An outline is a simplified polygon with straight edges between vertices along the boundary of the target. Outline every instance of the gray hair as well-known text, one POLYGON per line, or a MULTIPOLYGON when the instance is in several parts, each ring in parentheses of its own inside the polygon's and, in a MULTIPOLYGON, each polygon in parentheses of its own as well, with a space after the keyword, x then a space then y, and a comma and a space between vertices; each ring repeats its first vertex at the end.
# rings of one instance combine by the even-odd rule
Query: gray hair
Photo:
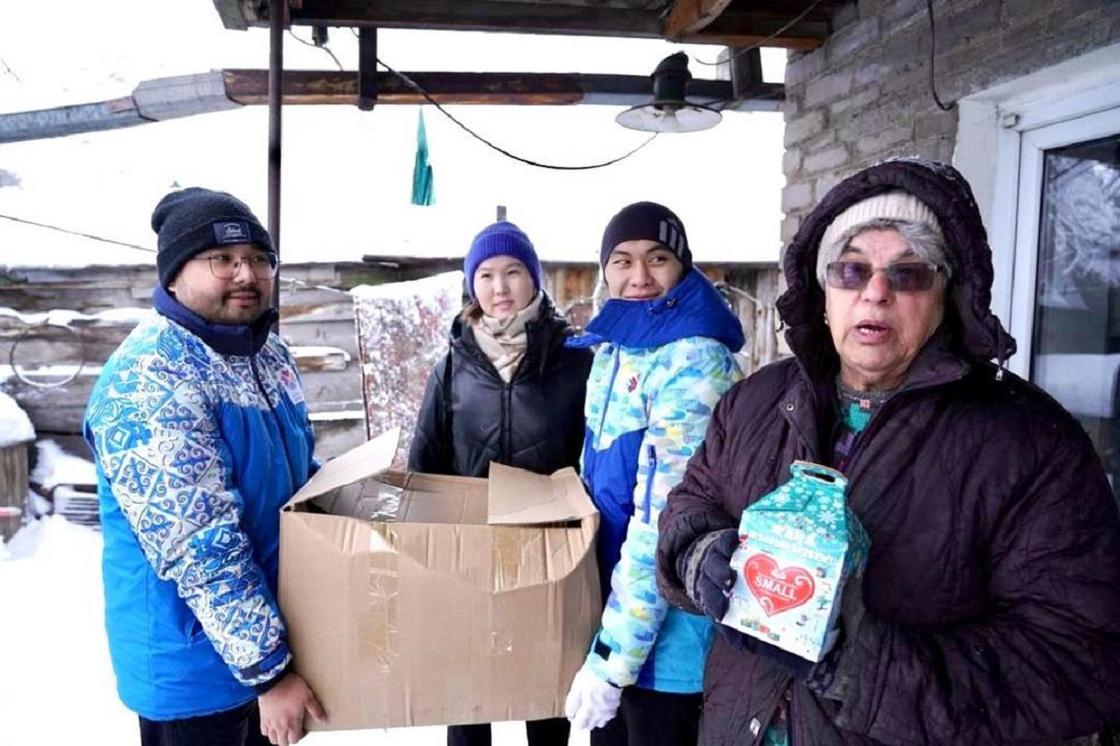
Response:
POLYGON ((952 277, 952 270, 948 260, 945 242, 941 234, 926 223, 905 220, 889 219, 873 219, 852 227, 846 231, 829 246, 821 246, 817 256, 816 277, 819 285, 824 288, 826 284, 825 272, 828 264, 837 261, 847 248, 851 240, 864 232, 876 230, 894 230, 902 237, 910 252, 925 261, 935 264, 944 272, 946 279, 952 277))

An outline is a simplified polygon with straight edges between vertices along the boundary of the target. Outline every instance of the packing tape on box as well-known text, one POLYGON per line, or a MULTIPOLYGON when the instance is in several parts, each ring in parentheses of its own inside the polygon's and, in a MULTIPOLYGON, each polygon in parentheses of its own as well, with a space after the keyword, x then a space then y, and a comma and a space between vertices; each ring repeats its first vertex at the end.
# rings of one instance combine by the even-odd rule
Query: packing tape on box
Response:
POLYGON ((399 587, 399 555, 391 528, 384 524, 375 524, 370 535, 368 602, 365 623, 359 625, 359 643, 363 656, 370 656, 384 672, 390 671, 395 664, 399 648, 397 644, 398 631, 397 614, 399 587))
POLYGON ((503 655, 514 653, 514 633, 508 624, 512 615, 509 610, 510 602, 507 591, 520 586, 523 552, 525 545, 521 532, 513 528, 493 531, 493 564, 492 587, 493 591, 490 645, 492 654, 503 655))

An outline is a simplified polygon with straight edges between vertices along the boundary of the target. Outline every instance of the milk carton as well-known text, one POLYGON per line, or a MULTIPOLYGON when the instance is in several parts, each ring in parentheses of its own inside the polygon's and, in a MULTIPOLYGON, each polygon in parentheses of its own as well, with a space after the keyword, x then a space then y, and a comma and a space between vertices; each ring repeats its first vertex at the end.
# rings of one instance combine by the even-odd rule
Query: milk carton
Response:
POLYGON ((791 479, 744 510, 739 527, 740 543, 730 561, 737 576, 722 623, 811 661, 818 661, 826 651, 826 637, 832 629, 839 612, 841 593, 848 577, 862 572, 869 548, 868 536, 845 502, 846 478, 836 470, 800 460, 791 465, 791 479))

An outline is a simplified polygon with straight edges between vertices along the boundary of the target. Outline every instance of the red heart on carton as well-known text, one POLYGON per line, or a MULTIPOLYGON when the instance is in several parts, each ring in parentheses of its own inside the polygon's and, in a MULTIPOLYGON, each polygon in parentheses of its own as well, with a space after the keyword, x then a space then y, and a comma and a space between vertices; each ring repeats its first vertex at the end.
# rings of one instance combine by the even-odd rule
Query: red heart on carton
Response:
POLYGON ((773 558, 764 554, 754 554, 746 560, 743 567, 743 575, 747 588, 757 600, 767 616, 772 616, 804 604, 812 598, 815 590, 815 582, 811 573, 803 568, 795 566, 780 568, 773 558))

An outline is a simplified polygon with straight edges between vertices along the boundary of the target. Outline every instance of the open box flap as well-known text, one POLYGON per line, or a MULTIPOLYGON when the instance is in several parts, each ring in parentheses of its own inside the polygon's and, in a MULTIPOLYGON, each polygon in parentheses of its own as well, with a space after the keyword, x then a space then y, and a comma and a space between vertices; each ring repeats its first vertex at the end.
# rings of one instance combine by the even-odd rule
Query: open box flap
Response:
POLYGON ((400 432, 399 428, 394 428, 361 445, 325 463, 299 491, 285 504, 285 509, 356 481, 373 476, 386 470, 390 467, 397 448, 400 432))
POLYGON ((587 494, 580 479, 572 467, 562 469, 551 475, 542 475, 492 462, 489 473, 488 513, 487 522, 492 525, 515 525, 561 523, 580 520, 597 512, 587 494))

